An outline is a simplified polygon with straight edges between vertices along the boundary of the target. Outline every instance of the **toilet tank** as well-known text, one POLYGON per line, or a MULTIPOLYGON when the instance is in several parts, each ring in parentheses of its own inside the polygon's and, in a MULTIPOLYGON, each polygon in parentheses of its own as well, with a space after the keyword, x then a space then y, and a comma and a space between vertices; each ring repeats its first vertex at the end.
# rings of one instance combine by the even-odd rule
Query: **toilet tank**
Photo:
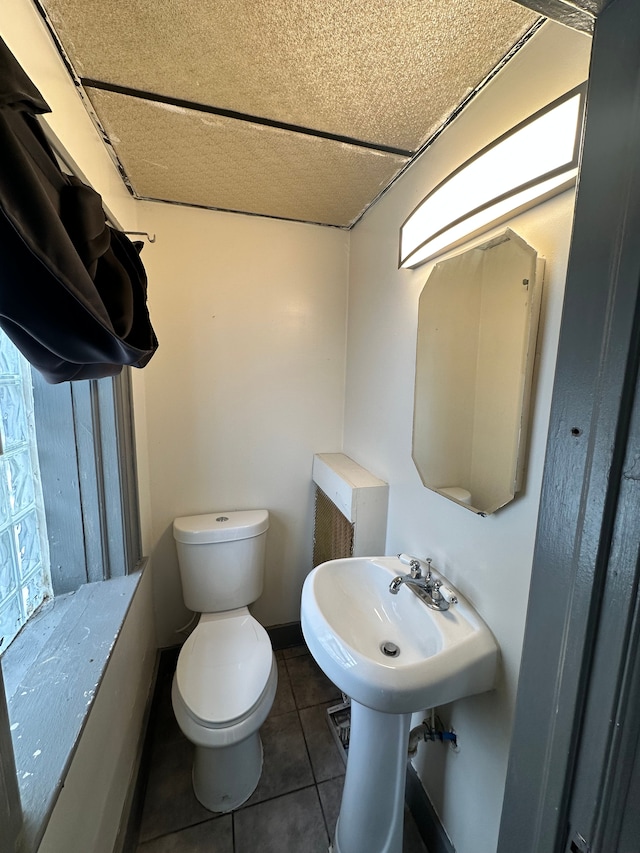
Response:
POLYGON ((173 522, 173 533, 176 543, 184 602, 189 609, 202 613, 211 613, 234 609, 250 604, 261 596, 263 587, 266 534, 269 524, 269 516, 267 510, 250 510, 212 513, 178 518, 173 522))

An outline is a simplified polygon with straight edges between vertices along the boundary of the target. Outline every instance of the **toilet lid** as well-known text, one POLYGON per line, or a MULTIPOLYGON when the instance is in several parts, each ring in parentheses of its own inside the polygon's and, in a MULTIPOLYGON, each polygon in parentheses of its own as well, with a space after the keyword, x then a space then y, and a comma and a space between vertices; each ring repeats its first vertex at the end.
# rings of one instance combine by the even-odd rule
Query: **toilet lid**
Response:
POLYGON ((180 653, 176 670, 177 687, 188 710, 201 724, 210 727, 229 725, 247 715, 260 698, 266 686, 272 667, 272 648, 266 631, 253 617, 246 613, 240 616, 200 623, 186 641, 180 653))

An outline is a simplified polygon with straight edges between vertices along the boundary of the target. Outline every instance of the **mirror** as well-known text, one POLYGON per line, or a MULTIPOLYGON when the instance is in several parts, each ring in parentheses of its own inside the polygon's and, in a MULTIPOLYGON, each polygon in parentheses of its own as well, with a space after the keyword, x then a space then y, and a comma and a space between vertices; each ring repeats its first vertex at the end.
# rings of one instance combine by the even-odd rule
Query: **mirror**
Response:
POLYGON ((531 384, 544 260, 516 234, 509 229, 494 238, 435 265, 419 298, 413 437, 413 459, 425 486, 481 515, 491 514, 512 500, 521 487, 531 384))

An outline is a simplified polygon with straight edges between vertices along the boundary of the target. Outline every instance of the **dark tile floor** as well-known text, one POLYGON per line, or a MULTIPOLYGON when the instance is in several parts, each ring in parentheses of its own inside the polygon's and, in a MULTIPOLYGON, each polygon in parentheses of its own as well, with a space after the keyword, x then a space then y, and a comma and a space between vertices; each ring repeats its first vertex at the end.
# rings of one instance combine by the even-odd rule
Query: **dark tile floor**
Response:
MULTIPOLYGON (((220 815, 210 812, 198 803, 191 788, 192 747, 177 727, 171 710, 170 693, 173 660, 161 666, 148 733, 145 791, 138 833, 137 853, 327 853, 338 815, 345 768, 327 722, 326 708, 340 700, 340 693, 316 665, 304 646, 277 652, 279 671, 278 689, 272 710, 261 730, 264 753, 263 774, 256 790, 244 805, 231 813, 220 815)), ((404 853, 427 853, 410 814, 406 810, 404 853)))

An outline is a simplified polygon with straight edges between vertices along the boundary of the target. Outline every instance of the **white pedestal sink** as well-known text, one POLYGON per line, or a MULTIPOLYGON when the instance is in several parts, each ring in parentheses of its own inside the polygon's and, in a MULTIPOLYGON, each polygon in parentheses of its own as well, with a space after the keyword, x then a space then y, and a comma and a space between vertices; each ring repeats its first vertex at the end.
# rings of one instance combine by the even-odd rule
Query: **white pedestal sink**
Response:
POLYGON ((401 853, 406 764, 411 714, 490 689, 495 681, 498 650, 491 632, 463 596, 445 612, 432 610, 403 584, 396 596, 389 593, 389 582, 407 568, 395 557, 337 559, 320 565, 309 574, 303 587, 301 611, 302 630, 309 650, 322 670, 351 700, 351 736, 343 795, 333 848, 336 853, 401 853), (382 650, 391 644, 399 650, 393 658, 382 650))

